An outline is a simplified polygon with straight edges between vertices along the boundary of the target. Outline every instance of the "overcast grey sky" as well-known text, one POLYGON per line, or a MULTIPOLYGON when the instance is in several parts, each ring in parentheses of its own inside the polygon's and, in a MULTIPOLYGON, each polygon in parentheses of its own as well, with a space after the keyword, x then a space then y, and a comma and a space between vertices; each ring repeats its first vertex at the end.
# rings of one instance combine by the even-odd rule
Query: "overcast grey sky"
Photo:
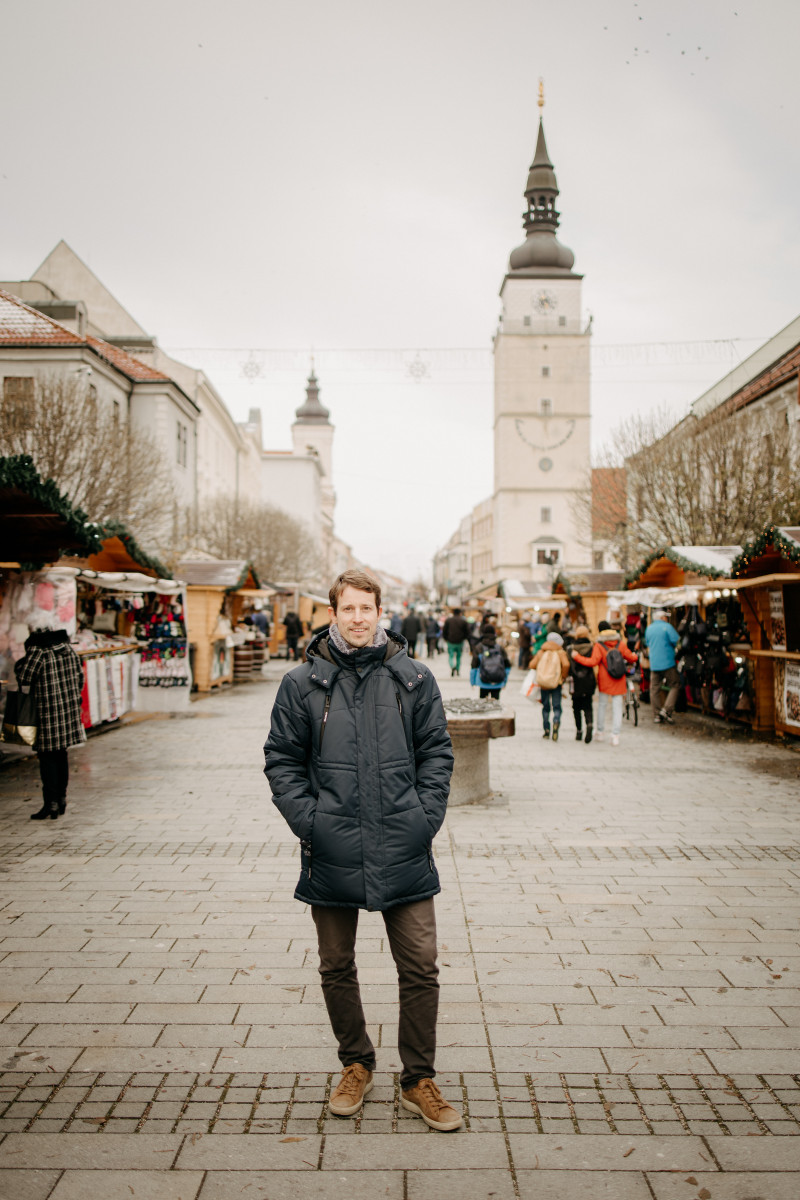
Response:
POLYGON ((267 0, 165 0, 4 2, 0 41, 5 120, 0 138, 0 278, 26 278, 62 236, 164 347, 206 368, 237 417, 260 405, 270 446, 286 447, 310 348, 316 347, 322 395, 336 425, 337 528, 361 556, 407 575, 426 563, 463 514, 492 490, 491 345, 508 254, 521 240, 522 193, 536 140, 538 76, 546 80, 545 128, 560 187, 561 240, 574 250, 594 331, 593 405, 595 442, 601 445, 621 415, 665 401, 678 409, 800 312, 800 254, 797 235, 800 6, 795 0, 580 0, 546 4, 536 0, 404 0, 308 0, 300 6, 267 0), (417 384, 408 370, 418 354, 428 374, 417 384), (261 371, 250 383, 241 369, 248 361, 261 371))

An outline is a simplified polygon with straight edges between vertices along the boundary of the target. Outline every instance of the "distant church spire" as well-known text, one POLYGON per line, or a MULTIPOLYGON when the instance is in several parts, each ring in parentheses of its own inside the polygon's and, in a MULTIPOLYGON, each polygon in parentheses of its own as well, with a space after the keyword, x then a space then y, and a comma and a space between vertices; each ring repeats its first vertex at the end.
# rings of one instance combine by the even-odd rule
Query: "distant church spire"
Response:
MULTIPOLYGON (((525 193, 527 208, 523 216, 523 224, 526 234, 526 241, 512 252, 509 263, 510 271, 535 276, 539 274, 549 276, 570 274, 574 263, 574 253, 557 240, 556 235, 560 215, 555 205, 559 192, 554 169, 547 150, 542 116, 540 115, 535 155, 530 168, 525 193)), ((544 85, 540 78, 538 102, 540 110, 544 107, 544 85)))
POLYGON ((299 423, 316 425, 323 424, 329 424, 329 410, 322 405, 319 399, 319 386, 314 370, 314 363, 312 358, 311 370, 307 381, 306 400, 295 412, 296 419, 299 423))

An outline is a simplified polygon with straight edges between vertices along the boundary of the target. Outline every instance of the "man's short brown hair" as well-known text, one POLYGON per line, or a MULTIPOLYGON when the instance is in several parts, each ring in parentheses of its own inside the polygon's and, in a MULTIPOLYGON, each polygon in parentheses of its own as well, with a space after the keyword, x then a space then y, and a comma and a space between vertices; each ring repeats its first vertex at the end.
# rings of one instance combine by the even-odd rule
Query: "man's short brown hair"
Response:
POLYGON ((330 605, 336 611, 338 607, 338 601, 344 589, 349 586, 359 590, 369 592, 375 595, 376 608, 381 609, 381 587, 378 581, 364 571, 352 569, 341 573, 334 582, 329 593, 330 605))

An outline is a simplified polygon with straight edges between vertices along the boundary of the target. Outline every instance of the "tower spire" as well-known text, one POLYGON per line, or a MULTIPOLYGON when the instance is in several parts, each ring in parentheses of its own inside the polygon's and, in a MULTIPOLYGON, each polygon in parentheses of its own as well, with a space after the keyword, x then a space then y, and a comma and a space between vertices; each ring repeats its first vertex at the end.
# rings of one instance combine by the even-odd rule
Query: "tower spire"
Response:
POLYGON ((319 387, 314 368, 314 357, 312 354, 310 374, 307 381, 306 394, 306 400, 295 412, 297 422, 305 424, 329 424, 329 410, 322 405, 319 399, 319 387))
POLYGON ((574 261, 574 253, 559 243, 556 236, 560 215, 556 207, 559 192, 555 172, 547 150, 542 113, 544 106, 544 84, 540 77, 537 103, 540 111, 536 149, 529 171, 525 192, 527 207, 523 215, 523 224, 527 240, 511 253, 509 265, 511 272, 523 271, 527 274, 543 273, 547 275, 570 274, 574 261))

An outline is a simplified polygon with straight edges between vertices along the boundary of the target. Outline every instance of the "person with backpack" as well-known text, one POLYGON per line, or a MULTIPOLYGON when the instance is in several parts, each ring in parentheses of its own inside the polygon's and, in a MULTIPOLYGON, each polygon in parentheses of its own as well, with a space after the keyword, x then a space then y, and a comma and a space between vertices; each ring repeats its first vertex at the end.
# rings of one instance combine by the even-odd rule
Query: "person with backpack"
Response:
POLYGON ((590 632, 587 626, 581 624, 574 630, 572 644, 565 650, 571 664, 570 683, 572 690, 572 705, 576 728, 576 740, 583 740, 582 725, 585 721, 585 743, 590 744, 593 736, 593 697, 596 690, 596 681, 594 669, 576 661, 574 656, 576 651, 585 657, 591 656, 593 646, 590 632))
POLYGON ((497 642, 495 627, 485 623, 481 637, 474 649, 471 662, 470 685, 480 687, 479 699, 493 698, 505 687, 511 668, 511 664, 504 648, 497 642))
POLYGON ((585 656, 576 650, 573 653, 573 661, 587 667, 599 667, 597 680, 599 692, 596 740, 604 741, 605 711, 610 698, 612 723, 610 742, 614 746, 618 746, 622 720, 622 704, 627 685, 625 662, 637 662, 637 656, 629 650, 619 632, 611 628, 607 621, 600 621, 599 626, 599 636, 590 656, 585 656))
POLYGON ((562 685, 570 670, 570 662, 563 648, 563 639, 558 632, 550 632, 541 648, 534 656, 530 665, 536 672, 536 681, 541 691, 543 715, 543 737, 547 739, 551 737, 550 722, 552 709, 552 740, 557 741, 560 727, 562 710, 562 685))

